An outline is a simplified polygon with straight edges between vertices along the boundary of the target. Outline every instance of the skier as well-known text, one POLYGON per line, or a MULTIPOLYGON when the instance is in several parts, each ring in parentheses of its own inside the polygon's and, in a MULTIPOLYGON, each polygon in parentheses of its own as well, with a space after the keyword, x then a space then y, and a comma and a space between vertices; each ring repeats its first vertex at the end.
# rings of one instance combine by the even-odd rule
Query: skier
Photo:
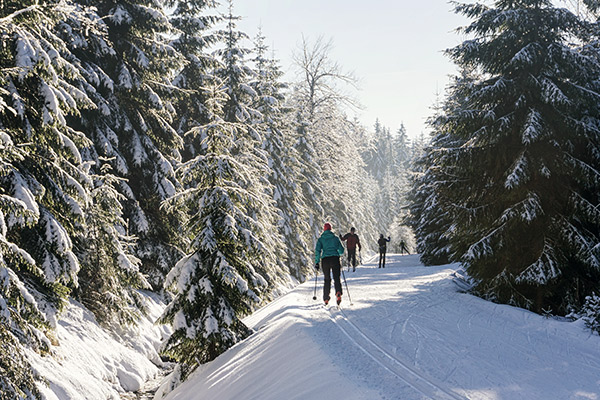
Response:
POLYGON ((400 245, 400 251, 402 255, 405 251, 407 254, 408 255, 410 255, 410 253, 408 249, 405 244, 404 240, 401 240, 400 245))
POLYGON ((379 261, 379 268, 385 268, 385 259, 387 247, 387 242, 390 242, 390 238, 388 235, 388 239, 384 238, 383 234, 380 234, 380 237, 378 241, 379 251, 379 256, 380 254, 379 261))
POLYGON ((318 271, 320 260, 324 276, 323 299, 326 306, 330 300, 331 278, 331 273, 333 274, 335 293, 336 291, 336 299, 338 306, 341 302, 342 288, 340 277, 341 268, 340 259, 344 252, 344 247, 339 239, 331 230, 331 225, 328 223, 324 223, 324 231, 317 241, 315 251, 315 267, 318 271))
POLYGON ((357 245, 360 252, 361 246, 360 240, 357 234, 355 234, 355 228, 351 226, 350 232, 344 235, 345 236, 340 236, 341 241, 347 241, 348 261, 348 265, 352 264, 353 272, 356 270, 356 251, 357 245))

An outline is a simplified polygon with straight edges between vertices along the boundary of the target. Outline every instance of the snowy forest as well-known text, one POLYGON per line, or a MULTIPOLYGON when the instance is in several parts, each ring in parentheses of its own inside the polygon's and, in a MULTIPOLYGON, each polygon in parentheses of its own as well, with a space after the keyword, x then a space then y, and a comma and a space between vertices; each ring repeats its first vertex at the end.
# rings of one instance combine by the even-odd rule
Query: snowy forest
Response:
POLYGON ((208 362, 252 333, 240 319, 292 287, 314 277, 313 246, 326 221, 340 234, 355 226, 366 252, 374 251, 378 234, 391 235, 390 252, 399 251, 400 240, 419 253, 424 264, 462 263, 477 296, 549 315, 586 316, 591 328, 600 331, 600 57, 599 2, 588 0, 558 7, 548 0, 517 0, 455 5, 455 10, 473 21, 460 31, 470 38, 446 52, 459 68, 439 103, 432 106, 430 137, 410 140, 404 127, 363 126, 350 111, 360 103, 343 89, 357 80, 331 57, 331 43, 322 38, 304 39, 294 54, 296 80, 287 82, 262 30, 252 36, 238 29, 234 3, 220 4, 210 0, 51 1, 1 0, 0 5, 0 361, 0 398, 39 399, 38 385, 43 379, 28 362, 28 350, 52 357, 53 332, 68 299, 79 301, 108 331, 135 324, 146 311, 139 292, 148 291, 161 296, 167 305, 157 323, 171 326, 172 333, 162 346, 160 355, 177 363, 183 381, 199 364, 208 362))
POLYGON ((37 398, 36 377, 23 353, 26 348, 52 357, 52 330, 66 301, 72 297, 93 312, 97 320, 108 330, 135 322, 145 312, 140 290, 157 292, 169 303, 158 323, 171 324, 173 331, 161 354, 180 363, 183 378, 200 363, 211 360, 251 332, 239 319, 294 285, 314 276, 313 249, 324 222, 329 220, 338 234, 356 226, 367 252, 381 232, 413 241, 401 218, 406 211, 410 160, 417 152, 402 126, 395 132, 377 123, 373 129, 364 127, 344 111, 353 100, 339 86, 355 82, 330 56, 330 44, 323 39, 305 40, 295 54, 299 80, 287 83, 260 30, 253 38, 237 29, 234 4, 218 6, 214 1, 0 1, 1 50, 0 101, 0 331, 1 338, 0 383, 3 398, 37 398))

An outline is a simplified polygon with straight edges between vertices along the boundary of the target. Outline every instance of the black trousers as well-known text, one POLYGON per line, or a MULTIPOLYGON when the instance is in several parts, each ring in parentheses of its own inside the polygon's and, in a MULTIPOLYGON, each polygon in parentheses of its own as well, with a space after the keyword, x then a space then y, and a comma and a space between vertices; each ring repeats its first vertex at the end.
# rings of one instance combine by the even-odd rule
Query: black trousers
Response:
POLYGON ((379 268, 383 267, 384 269, 385 267, 386 250, 385 248, 383 249, 380 248, 379 253, 380 257, 379 258, 379 268))
POLYGON ((347 249, 348 257, 348 265, 353 265, 351 266, 355 267, 357 263, 356 258, 356 248, 352 249, 347 249))
POLYGON ((342 287, 340 277, 341 266, 340 263, 340 258, 337 256, 329 256, 331 257, 326 257, 321 260, 321 264, 324 275, 323 300, 330 300, 331 278, 331 274, 333 274, 334 286, 336 294, 338 292, 342 293, 342 287))
POLYGON ((410 253, 406 246, 403 244, 401 244, 401 253, 402 255, 405 251, 409 256, 410 254, 410 253))

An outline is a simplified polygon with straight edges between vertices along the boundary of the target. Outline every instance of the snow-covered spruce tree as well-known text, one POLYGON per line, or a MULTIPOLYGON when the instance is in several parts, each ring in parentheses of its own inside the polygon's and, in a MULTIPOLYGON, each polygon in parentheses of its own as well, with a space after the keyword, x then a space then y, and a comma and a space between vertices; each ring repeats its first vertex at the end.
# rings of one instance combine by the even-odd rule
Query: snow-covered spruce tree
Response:
POLYGON ((216 52, 223 66, 216 69, 215 74, 221 81, 228 96, 222 108, 222 117, 225 122, 236 124, 241 128, 234 130, 236 146, 230 149, 232 156, 247 169, 251 171, 252 180, 243 182, 244 189, 255 196, 255 201, 247 204, 247 213, 258 222, 252 232, 266 247, 260 271, 272 287, 286 285, 289 272, 282 262, 283 254, 283 242, 277 231, 277 212, 273 198, 274 187, 269 181, 269 157, 263 146, 263 131, 262 116, 253 106, 258 95, 252 86, 257 73, 246 63, 246 57, 251 51, 244 47, 242 41, 247 35, 237 29, 236 21, 241 18, 233 15, 233 5, 230 0, 225 29, 219 32, 224 42, 224 47, 216 52))
POLYGON ((206 126, 194 128, 194 133, 202 137, 203 153, 182 165, 179 170, 183 184, 192 182, 196 185, 183 191, 164 203, 166 207, 185 207, 193 212, 188 225, 188 233, 192 239, 191 252, 180 260, 169 274, 165 283, 167 287, 175 289, 175 299, 168 305, 159 322, 173 324, 174 332, 163 347, 162 353, 180 362, 182 380, 186 378, 198 365, 212 360, 233 345, 248 336, 252 332, 240 321, 261 299, 268 287, 268 282, 261 274, 265 260, 273 259, 271 255, 265 254, 268 248, 254 233, 261 230, 260 222, 247 212, 253 210, 263 199, 262 195, 246 189, 254 179, 254 172, 232 155, 252 151, 237 139, 241 134, 240 130, 246 129, 245 125, 223 121, 221 117, 227 96, 223 89, 215 86, 212 99, 208 101, 207 106, 213 116, 213 121, 206 126))
POLYGON ((102 324, 118 326, 132 324, 138 319, 140 309, 144 312, 141 299, 136 289, 151 287, 139 271, 140 260, 132 255, 132 248, 135 242, 133 237, 127 235, 125 222, 122 215, 122 202, 125 198, 115 188, 119 183, 120 179, 110 173, 111 165, 100 157, 99 161, 104 163, 99 168, 99 175, 92 175, 94 186, 90 193, 90 203, 85 210, 86 220, 85 234, 80 235, 77 254, 81 264, 81 269, 78 276, 80 284, 78 297, 86 307, 92 311, 102 324))
MULTIPOLYGON (((414 232, 417 240, 416 252, 420 254, 421 261, 426 265, 440 265, 449 263, 450 255, 449 240, 448 236, 451 232, 453 227, 453 219, 450 208, 438 191, 438 186, 445 186, 447 182, 446 169, 439 164, 440 160, 436 156, 435 151, 437 143, 435 141, 423 157, 417 162, 413 185, 409 198, 410 202, 410 214, 408 221, 414 232)), ((446 140, 448 136, 437 135, 436 140, 446 140)))
MULTIPOLYGON (((13 164, 23 160, 25 156, 24 149, 16 147, 8 134, 0 129, 0 191, 0 349, 2 356, 0 360, 0 390, 2 397, 11 398, 32 399, 40 396, 35 384, 38 379, 23 355, 25 346, 41 353, 48 352, 50 345, 43 332, 49 330, 49 325, 45 317, 38 308, 38 304, 24 283, 24 275, 30 274, 40 281, 44 281, 43 272, 29 254, 16 244, 9 241, 9 228, 28 226, 33 228, 39 216, 33 211, 27 208, 27 204, 19 198, 6 194, 4 189, 5 177, 19 172, 14 170, 13 164)), ((0 99, 0 111, 8 106, 0 99)))
POLYGON ((362 156, 364 160, 367 173, 374 179, 374 185, 373 189, 375 198, 373 205, 373 217, 375 222, 371 229, 377 239, 381 233, 387 236, 386 231, 391 221, 389 218, 390 213, 389 206, 389 192, 385 186, 390 180, 384 182, 386 175, 386 171, 390 166, 387 159, 387 148, 389 144, 385 139, 387 130, 377 118, 374 127, 374 133, 370 134, 366 139, 366 143, 362 148, 362 156))
MULTIPOLYGON (((145 280, 139 272, 139 262, 132 254, 132 241, 126 234, 126 224, 122 217, 122 205, 118 202, 127 199, 122 195, 117 193, 114 186, 119 186, 123 180, 112 175, 107 160, 97 154, 92 141, 99 138, 93 133, 97 130, 86 125, 87 119, 78 113, 65 116, 66 124, 72 128, 82 129, 89 134, 89 139, 84 146, 79 148, 85 171, 89 176, 89 180, 87 201, 83 210, 84 218, 75 233, 71 237, 75 254, 80 264, 78 275, 78 284, 74 296, 92 311, 100 322, 107 324, 131 323, 137 315, 136 307, 138 296, 136 288, 147 286, 145 280)), ((90 65, 77 58, 79 56, 86 60, 92 59, 99 54, 113 54, 114 52, 107 41, 106 26, 92 8, 73 4, 54 27, 53 31, 66 45, 60 49, 60 54, 77 69, 77 74, 70 73, 73 86, 85 93, 94 103, 81 111, 88 116, 98 113, 106 106, 106 101, 92 85, 98 77, 90 79, 90 65)), ((99 148, 105 143, 98 143, 99 148)))
POLYGON ((410 202, 408 198, 412 180, 414 173, 414 162, 408 139, 403 123, 392 138, 392 142, 390 146, 392 150, 391 155, 389 177, 390 182, 388 187, 390 192, 390 225, 387 230, 392 237, 391 247, 392 251, 399 252, 400 248, 400 242, 403 241, 412 251, 416 246, 414 234, 408 222, 409 210, 410 202))
MULTIPOLYGON (((317 160, 317 156, 309 123, 304 117, 302 111, 296 111, 295 128, 293 135, 293 148, 299 156, 300 168, 297 182, 304 200, 307 221, 310 231, 306 232, 305 241, 312 246, 316 241, 321 232, 325 212, 321 204, 324 197, 322 172, 317 160)), ((301 110, 299 103, 293 102, 292 108, 296 110, 301 110)))
POLYGON ((600 335, 600 297, 594 293, 590 294, 592 295, 587 296, 581 310, 576 313, 569 314, 569 317, 577 318, 581 318, 589 329, 596 332, 600 335))
POLYGON ((72 9, 63 4, 59 6, 52 4, 42 6, 34 4, 3 17, 2 54, 0 64, 2 91, 1 128, 15 146, 25 146, 27 150, 21 159, 14 162, 10 172, 2 177, 5 194, 20 199, 35 216, 35 224, 29 227, 9 224, 8 229, 12 241, 31 255, 43 272, 44 280, 38 283, 46 286, 47 295, 56 299, 62 298, 75 283, 79 264, 73 252, 72 238, 83 222, 84 216, 83 209, 89 200, 88 191, 90 180, 78 148, 83 147, 89 143, 84 135, 66 125, 66 116, 70 113, 77 113, 79 107, 91 106, 91 101, 71 83, 78 75, 76 68, 60 54, 66 51, 65 43, 49 30, 72 9))
POLYGON ((393 157, 393 168, 397 171, 403 171, 410 170, 412 167, 413 159, 412 152, 410 148, 410 139, 408 138, 406 129, 403 123, 396 132, 396 134, 393 139, 392 147, 394 152, 393 157))
MULTIPOLYGON (((366 138, 367 142, 361 149, 361 154, 365 162, 365 169, 374 180, 375 201, 373 205, 373 213, 375 221, 372 229, 377 238, 382 234, 387 235, 392 229, 397 232, 408 232, 411 228, 400 229, 401 219, 397 218, 401 213, 405 213, 404 209, 408 206, 407 194, 409 190, 409 182, 411 171, 411 154, 404 126, 399 127, 396 135, 392 135, 389 128, 382 126, 380 122, 376 120, 373 133, 366 138)), ((401 241, 400 237, 394 237, 392 241, 401 241)))
POLYGON ((265 151, 268 158, 269 172, 268 178, 273 187, 273 197, 279 217, 277 226, 284 243, 283 249, 284 253, 281 261, 295 278, 302 282, 312 273, 312 264, 310 250, 305 240, 310 229, 303 196, 298 183, 300 176, 300 158, 291 142, 294 128, 290 109, 284 106, 285 98, 282 91, 287 86, 280 81, 283 74, 276 60, 267 58, 268 48, 265 43, 265 38, 260 30, 254 41, 254 61, 257 77, 251 84, 257 94, 253 108, 260 112, 262 117, 259 128, 263 139, 262 147, 265 151))
POLYGON ((455 227, 450 243, 454 259, 462 261, 477 282, 475 289, 480 295, 500 302, 518 305, 537 311, 548 310, 564 314, 571 308, 577 308, 598 284, 600 274, 598 194, 600 190, 599 96, 595 85, 600 69, 597 58, 588 55, 574 44, 588 41, 584 23, 566 9, 554 8, 549 0, 502 0, 489 7, 479 4, 457 6, 456 11, 474 19, 464 32, 475 37, 448 51, 449 56, 460 66, 474 66, 481 75, 470 87, 471 94, 456 114, 445 116, 457 126, 451 134, 466 143, 458 149, 442 149, 455 155, 452 186, 444 188, 444 196, 454 209, 453 215, 455 227))
POLYGON ((72 83, 81 77, 69 59, 67 45, 51 31, 57 23, 77 11, 66 2, 21 2, 0 3, 0 135, 0 331, 2 351, 0 390, 8 398, 33 398, 38 393, 34 383, 35 376, 22 355, 25 347, 43 354, 50 349, 50 342, 45 335, 51 335, 48 316, 63 305, 70 290, 76 286, 79 263, 74 253, 73 240, 84 223, 84 209, 89 200, 90 177, 78 149, 89 143, 83 134, 72 129, 65 123, 68 114, 77 114, 80 108, 91 106, 90 100, 72 83))
POLYGON ((430 143, 417 158, 415 162, 412 186, 409 196, 410 204, 408 221, 414 231, 417 241, 417 250, 424 265, 440 265, 449 263, 451 258, 449 241, 455 228, 455 210, 449 198, 460 181, 455 160, 468 150, 463 149, 466 140, 453 133, 466 128, 473 130, 473 126, 464 125, 468 122, 456 116, 466 115, 467 100, 471 94, 470 89, 475 78, 472 72, 467 69, 463 69, 460 76, 453 77, 447 93, 447 101, 436 110, 436 114, 427 121, 432 129, 432 138, 430 143))
POLYGON ((211 46, 218 42, 219 37, 210 29, 221 20, 221 16, 208 14, 210 10, 214 10, 217 5, 215 1, 209 0, 177 1, 171 0, 166 4, 174 9, 170 16, 171 22, 178 35, 171 44, 184 59, 184 64, 173 80, 173 84, 178 90, 172 91, 176 113, 175 121, 173 125, 184 140, 184 147, 181 158, 186 161, 198 155, 200 151, 200 144, 193 141, 194 135, 184 135, 193 128, 207 124, 210 120, 206 106, 207 97, 206 88, 211 85, 215 68, 220 64, 217 58, 209 52, 211 46))
POLYGON ((75 0, 80 4, 96 7, 98 15, 105 24, 106 36, 104 41, 97 38, 79 42, 73 52, 82 64, 88 86, 86 90, 98 108, 82 113, 80 129, 89 133, 94 145, 90 153, 110 159, 114 174, 121 178, 116 189, 127 199, 122 201, 124 218, 128 227, 127 234, 137 236, 136 256, 142 260, 141 269, 155 289, 162 288, 164 277, 182 254, 180 215, 168 216, 160 207, 161 202, 175 193, 178 185, 174 173, 174 166, 180 157, 181 138, 172 126, 174 110, 170 100, 172 96, 171 73, 181 63, 178 54, 167 42, 172 28, 159 0, 136 0, 125 2, 110 0, 75 0))

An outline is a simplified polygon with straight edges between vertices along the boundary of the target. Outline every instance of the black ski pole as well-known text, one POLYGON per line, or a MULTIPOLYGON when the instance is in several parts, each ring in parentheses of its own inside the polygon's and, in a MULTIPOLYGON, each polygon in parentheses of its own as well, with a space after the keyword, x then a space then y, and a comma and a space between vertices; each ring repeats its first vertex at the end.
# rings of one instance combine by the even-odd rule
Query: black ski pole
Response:
POLYGON ((317 285, 317 271, 315 271, 315 285, 314 289, 313 300, 316 300, 317 299, 316 295, 317 285))
POLYGON ((353 305, 349 292, 348 287, 345 276, 343 269, 341 269, 342 274, 344 281, 344 283, 346 287, 346 291, 348 295, 348 298, 350 302, 350 305, 353 305))

